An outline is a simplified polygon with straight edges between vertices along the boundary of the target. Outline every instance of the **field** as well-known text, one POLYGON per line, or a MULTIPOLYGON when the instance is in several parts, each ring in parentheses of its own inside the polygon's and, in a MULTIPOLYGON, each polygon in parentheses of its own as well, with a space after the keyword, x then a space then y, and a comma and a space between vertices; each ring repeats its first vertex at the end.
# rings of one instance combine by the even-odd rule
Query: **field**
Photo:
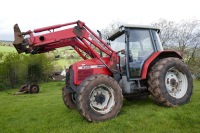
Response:
POLYGON ((60 65, 64 70, 64 66, 65 67, 68 69, 70 65, 81 60, 82 59, 69 59, 63 58, 61 59, 55 60, 55 64, 56 64, 60 65))
POLYGON ((59 53, 57 54, 61 55, 61 58, 57 59, 55 59, 55 63, 59 65, 63 68, 65 67, 67 68, 72 64, 76 62, 81 60, 82 58, 70 47, 62 47, 64 48, 59 48, 54 51, 54 53, 59 53), (73 56, 72 58, 69 56, 73 56))
MULTIPOLYGON (((79 61, 81 59, 79 58, 77 60, 77 57, 79 57, 78 54, 74 52, 76 51, 72 50, 73 49, 69 47, 65 47, 63 48, 59 48, 53 52, 56 53, 63 55, 64 52, 68 53, 65 55, 69 55, 65 57, 64 57, 57 59, 53 60, 55 61, 55 64, 57 64, 62 67, 63 70, 65 66, 67 69, 69 66, 75 62, 79 61), (74 58, 69 58, 68 56, 70 55, 71 55, 75 56, 75 60, 74 58)), ((17 52, 14 47, 6 46, 0 46, 0 53, 3 52, 1 53, 12 52, 17 52)))
POLYGON ((61 88, 64 84, 64 82, 55 82, 45 83, 40 85, 41 89, 40 93, 33 95, 29 94, 19 95, 12 95, 19 90, 18 89, 6 90, 0 92, 0 133, 23 133, 30 132, 28 133, 42 132, 40 133, 48 132, 52 133, 75 132, 73 133, 82 132, 87 132, 116 133, 116 132, 120 133, 127 132, 125 133, 142 132, 146 133, 149 132, 159 132, 166 133, 170 132, 179 133, 189 133, 187 132, 200 133, 200 97, 200 84, 199 80, 194 82, 195 87, 191 102, 187 104, 178 107, 168 108, 159 106, 154 103, 150 98, 145 100, 141 100, 129 101, 124 100, 122 109, 119 115, 115 118, 104 122, 94 123, 88 122, 82 118, 76 110, 68 110, 63 103, 61 96, 61 88))
POLYGON ((17 52, 14 47, 6 46, 0 46, 0 52, 17 52))

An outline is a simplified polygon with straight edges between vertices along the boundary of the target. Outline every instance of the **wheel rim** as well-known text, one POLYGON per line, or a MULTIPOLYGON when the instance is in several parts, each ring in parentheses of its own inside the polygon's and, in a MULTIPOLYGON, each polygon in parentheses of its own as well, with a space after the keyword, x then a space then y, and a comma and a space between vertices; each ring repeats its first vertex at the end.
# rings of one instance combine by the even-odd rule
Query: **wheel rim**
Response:
POLYGON ((39 88, 35 86, 33 87, 32 88, 32 93, 37 93, 38 89, 39 88))
POLYGON ((181 98, 186 94, 188 86, 188 81, 186 75, 181 72, 177 69, 175 68, 171 68, 171 70, 170 68, 166 74, 165 79, 165 85, 169 94, 173 97, 177 99, 180 99, 181 98))
POLYGON ((109 87, 104 84, 102 84, 92 89, 94 90, 91 91, 90 98, 90 107, 94 109, 96 111, 102 114, 105 114, 112 110, 112 109, 115 104, 114 97, 114 93, 112 89, 112 88, 109 87))

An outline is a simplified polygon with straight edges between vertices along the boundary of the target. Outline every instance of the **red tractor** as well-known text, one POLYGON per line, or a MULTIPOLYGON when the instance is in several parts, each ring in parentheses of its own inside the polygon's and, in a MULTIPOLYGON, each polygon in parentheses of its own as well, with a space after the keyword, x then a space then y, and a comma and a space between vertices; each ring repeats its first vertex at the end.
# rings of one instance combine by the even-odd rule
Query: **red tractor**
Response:
POLYGON ((62 24, 36 29, 32 31, 21 32, 17 24, 14 27, 15 40, 13 44, 18 52, 19 53, 35 54, 48 52, 60 47, 71 46, 83 59, 83 61, 76 62, 69 67, 69 70, 66 74, 66 84, 62 91, 63 100, 65 104, 69 109, 76 108, 83 117, 89 121, 103 121, 117 116, 122 106, 123 101, 123 97, 128 100, 136 99, 142 97, 146 97, 151 94, 152 98, 159 104, 167 107, 176 106, 187 103, 191 97, 193 89, 193 80, 190 72, 185 64, 183 63, 182 58, 176 51, 164 51, 159 39, 159 34, 160 30, 158 28, 147 26, 125 25, 120 26, 113 34, 108 37, 109 44, 113 47, 113 49, 91 30, 86 26, 84 22, 77 21, 69 23, 62 24), (55 30, 56 28, 66 27, 65 29, 55 30), (34 35, 34 33, 40 33, 40 35, 34 35), (23 37, 29 35, 28 39, 23 37), (42 31, 50 31, 49 33, 42 31))

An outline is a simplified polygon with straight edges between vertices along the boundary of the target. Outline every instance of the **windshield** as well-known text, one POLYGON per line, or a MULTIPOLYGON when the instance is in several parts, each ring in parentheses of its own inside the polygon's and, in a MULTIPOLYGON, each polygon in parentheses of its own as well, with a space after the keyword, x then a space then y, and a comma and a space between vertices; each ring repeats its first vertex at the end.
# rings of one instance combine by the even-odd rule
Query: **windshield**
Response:
POLYGON ((129 48, 131 53, 129 54, 132 54, 133 58, 136 60, 144 61, 154 50, 153 51, 153 46, 152 44, 150 35, 149 30, 137 29, 133 29, 131 30, 130 31, 129 44, 129 48))
POLYGON ((111 42, 110 45, 111 43, 111 48, 115 51, 119 51, 123 49, 125 49, 125 34, 122 34, 122 35, 118 37, 113 41, 111 41, 111 42))

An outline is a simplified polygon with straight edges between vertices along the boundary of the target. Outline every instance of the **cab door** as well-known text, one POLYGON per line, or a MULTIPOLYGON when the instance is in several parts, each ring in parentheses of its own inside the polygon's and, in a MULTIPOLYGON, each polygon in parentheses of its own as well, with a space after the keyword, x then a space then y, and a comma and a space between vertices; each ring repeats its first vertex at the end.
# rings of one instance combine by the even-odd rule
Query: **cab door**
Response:
POLYGON ((154 52, 155 51, 154 46, 152 41, 151 30, 145 29, 131 29, 129 30, 128 43, 126 49, 127 50, 127 54, 126 61, 128 62, 126 66, 127 71, 127 75, 129 78, 130 79, 138 78, 142 75, 141 74, 142 67, 144 63, 154 52))

